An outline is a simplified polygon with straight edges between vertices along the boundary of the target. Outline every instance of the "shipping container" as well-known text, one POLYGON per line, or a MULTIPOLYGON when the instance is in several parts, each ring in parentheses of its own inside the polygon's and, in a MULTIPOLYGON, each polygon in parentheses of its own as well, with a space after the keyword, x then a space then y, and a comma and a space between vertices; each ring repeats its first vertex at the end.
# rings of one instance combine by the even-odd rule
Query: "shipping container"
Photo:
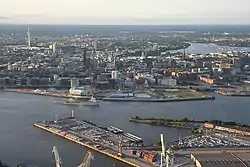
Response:
POLYGON ((155 158, 148 158, 148 161, 152 163, 153 162, 155 162, 155 158))
POLYGON ((204 126, 206 128, 210 129, 214 129, 214 125, 209 123, 205 123, 204 126))

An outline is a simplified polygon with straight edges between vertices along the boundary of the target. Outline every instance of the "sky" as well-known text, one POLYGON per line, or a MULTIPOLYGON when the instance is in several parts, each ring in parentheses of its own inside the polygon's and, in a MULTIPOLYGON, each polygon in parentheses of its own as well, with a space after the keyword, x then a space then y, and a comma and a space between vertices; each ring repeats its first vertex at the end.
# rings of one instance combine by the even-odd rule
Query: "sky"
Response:
POLYGON ((0 23, 23 24, 92 24, 96 25, 111 24, 121 25, 126 24, 159 24, 163 25, 194 24, 250 24, 250 0, 1 0, 0 11, 0 23))

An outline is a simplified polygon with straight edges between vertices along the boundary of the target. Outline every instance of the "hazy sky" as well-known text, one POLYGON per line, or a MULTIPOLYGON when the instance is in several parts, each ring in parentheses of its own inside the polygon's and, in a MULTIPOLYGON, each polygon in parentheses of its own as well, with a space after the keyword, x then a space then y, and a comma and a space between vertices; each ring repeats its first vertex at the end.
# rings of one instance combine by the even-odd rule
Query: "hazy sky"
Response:
POLYGON ((0 11, 0 23, 26 23, 30 24, 41 23, 68 24, 250 24, 250 0, 1 0, 0 11))

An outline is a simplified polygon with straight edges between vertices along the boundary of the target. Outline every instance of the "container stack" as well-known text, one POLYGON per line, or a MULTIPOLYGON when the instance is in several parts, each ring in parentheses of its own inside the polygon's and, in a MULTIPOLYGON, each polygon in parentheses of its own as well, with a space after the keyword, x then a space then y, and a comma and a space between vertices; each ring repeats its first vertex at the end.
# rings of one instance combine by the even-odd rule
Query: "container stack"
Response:
POLYGON ((155 162, 156 160, 156 155, 158 154, 154 153, 151 153, 145 152, 142 154, 142 158, 147 161, 151 163, 155 162))

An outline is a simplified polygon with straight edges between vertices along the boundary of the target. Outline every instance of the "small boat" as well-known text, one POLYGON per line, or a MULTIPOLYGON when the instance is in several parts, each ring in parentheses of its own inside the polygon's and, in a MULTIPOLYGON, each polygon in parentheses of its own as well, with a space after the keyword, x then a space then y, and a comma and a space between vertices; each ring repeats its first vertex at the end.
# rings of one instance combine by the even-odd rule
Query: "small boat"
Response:
POLYGON ((64 101, 54 101, 54 103, 59 104, 72 105, 78 105, 81 103, 76 99, 69 98, 71 99, 64 101))
POLYGON ((93 95, 90 100, 89 100, 85 103, 82 105, 87 106, 99 106, 99 104, 96 99, 95 97, 94 99, 93 95))

